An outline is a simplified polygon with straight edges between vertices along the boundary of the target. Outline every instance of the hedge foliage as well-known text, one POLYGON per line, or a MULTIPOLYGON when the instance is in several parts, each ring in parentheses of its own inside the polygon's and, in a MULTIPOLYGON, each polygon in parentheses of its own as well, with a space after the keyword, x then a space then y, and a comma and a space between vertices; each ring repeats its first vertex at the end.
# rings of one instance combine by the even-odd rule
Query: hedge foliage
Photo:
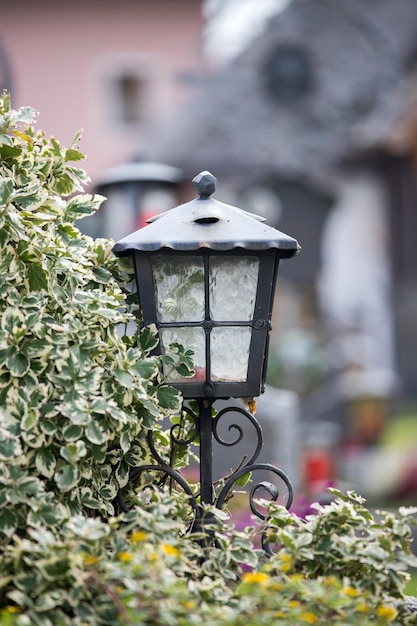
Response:
POLYGON ((57 141, 33 130, 35 112, 28 108, 13 110, 5 94, 0 102, 0 402, 3 412, 0 434, 0 532, 8 537, 31 522, 53 525, 73 514, 83 514, 94 509, 108 515, 114 512, 112 502, 120 485, 126 484, 129 467, 145 460, 144 429, 151 427, 160 416, 179 409, 179 393, 161 384, 157 359, 149 357, 149 349, 155 345, 155 338, 148 331, 138 339, 121 337, 119 328, 133 317, 127 311, 124 269, 110 253, 110 241, 95 241, 81 234, 74 222, 97 211, 103 198, 83 193, 83 186, 88 180, 84 171, 74 165, 84 158, 77 146, 79 134, 69 149, 63 149, 57 141))

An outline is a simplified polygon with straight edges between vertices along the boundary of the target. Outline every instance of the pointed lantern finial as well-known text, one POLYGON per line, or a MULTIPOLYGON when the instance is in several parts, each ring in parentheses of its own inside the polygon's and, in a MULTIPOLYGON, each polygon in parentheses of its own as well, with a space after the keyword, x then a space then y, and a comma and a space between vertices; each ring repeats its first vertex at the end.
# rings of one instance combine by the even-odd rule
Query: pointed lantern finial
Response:
POLYGON ((213 194, 217 187, 217 178, 208 171, 203 171, 197 175, 193 178, 192 183, 194 187, 197 191, 201 199, 208 198, 213 194))

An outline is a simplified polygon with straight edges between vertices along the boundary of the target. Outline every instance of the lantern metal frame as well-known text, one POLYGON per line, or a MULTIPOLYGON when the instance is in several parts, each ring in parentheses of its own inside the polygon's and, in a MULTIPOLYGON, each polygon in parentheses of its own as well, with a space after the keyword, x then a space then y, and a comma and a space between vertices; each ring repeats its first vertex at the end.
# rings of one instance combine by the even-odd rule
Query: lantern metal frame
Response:
MULTIPOLYGON (((241 257, 242 251, 237 249, 224 252, 202 249, 193 253, 193 257, 201 257, 204 265, 203 280, 204 278, 205 310, 204 320, 196 321, 184 321, 164 322, 158 319, 154 294, 154 287, 152 279, 152 258, 156 255, 174 259, 185 254, 170 250, 164 250, 153 253, 134 250, 134 260, 137 283, 141 285, 139 298, 143 317, 146 324, 155 324, 158 331, 168 328, 202 328, 205 335, 205 375, 203 381, 195 381, 185 378, 180 381, 170 381, 171 385, 181 390, 184 398, 236 398, 257 396, 264 392, 268 351, 269 335, 271 328, 272 302, 278 267, 276 250, 265 250, 261 255, 256 251, 245 251, 245 257, 259 259, 259 277, 253 318, 247 321, 237 320, 216 320, 210 315, 209 292, 209 267, 212 259, 230 257, 241 257), (249 351, 248 366, 246 381, 221 381, 212 379, 210 342, 211 332, 214 328, 245 327, 252 329, 249 351)), ((154 352, 161 355, 162 349, 160 343, 154 352)))
MULTIPOLYGON (((200 493, 198 498, 183 477, 171 464, 172 453, 166 461, 158 454, 151 430, 148 435, 148 444, 156 463, 133 468, 129 480, 136 481, 145 474, 152 473, 161 476, 156 482, 162 484, 168 479, 177 483, 185 492, 195 513, 192 529, 201 528, 205 504, 221 508, 227 499, 237 480, 245 474, 255 471, 271 472, 281 480, 282 490, 265 480, 254 484, 249 494, 251 512, 263 518, 253 499, 262 487, 273 500, 284 498, 283 505, 290 507, 292 499, 292 488, 289 479, 283 471, 273 465, 257 462, 263 441, 261 426, 252 413, 240 407, 229 407, 213 417, 212 406, 217 399, 251 397, 257 396, 264 391, 272 310, 278 268, 280 259, 294 256, 301 248, 296 240, 265 224, 263 218, 214 200, 211 196, 216 189, 217 181, 210 172, 202 172, 192 180, 199 194, 198 198, 148 220, 149 225, 117 242, 112 250, 119 256, 129 256, 133 258, 140 305, 144 325, 155 324, 159 330, 172 327, 176 328, 199 327, 203 329, 205 340, 205 375, 202 381, 184 379, 168 383, 181 390, 184 399, 197 400, 198 412, 185 405, 183 409, 193 423, 192 434, 184 438, 178 437, 176 426, 171 427, 171 452, 175 447, 193 444, 198 438, 200 446, 200 493), (203 260, 204 292, 204 319, 196 321, 163 321, 158 318, 152 262, 159 254, 166 260, 193 256, 203 260), (212 259, 242 257, 259 259, 259 269, 253 317, 249 320, 227 320, 215 319, 210 315, 209 270, 212 259), (210 337, 213 328, 242 327, 252 328, 246 380, 226 381, 214 380, 211 374, 210 337), (249 459, 230 474, 217 494, 214 489, 212 447, 214 440, 225 447, 239 444, 244 435, 242 427, 234 423, 228 428, 238 434, 232 441, 225 441, 218 433, 218 423, 228 411, 236 411, 249 420, 256 432, 255 451, 249 459)), ((117 498, 122 511, 127 509, 123 489, 117 498)), ((161 341, 156 352, 161 352, 161 341)))

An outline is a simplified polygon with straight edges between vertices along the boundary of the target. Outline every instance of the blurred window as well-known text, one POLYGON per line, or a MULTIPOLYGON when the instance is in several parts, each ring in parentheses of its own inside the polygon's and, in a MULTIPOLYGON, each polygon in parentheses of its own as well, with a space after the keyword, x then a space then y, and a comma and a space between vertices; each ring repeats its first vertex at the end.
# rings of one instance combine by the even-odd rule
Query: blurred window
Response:
POLYGON ((277 102, 283 105, 290 105, 300 100, 311 92, 313 85, 312 68, 306 52, 304 49, 294 45, 281 45, 273 51, 273 52, 266 61, 263 68, 263 72, 266 88, 271 97, 277 102))
POLYGON ((137 74, 130 72, 123 72, 118 76, 114 78, 114 88, 117 108, 116 111, 117 121, 126 124, 137 124, 142 120, 144 109, 144 97, 145 87, 143 78, 137 74))

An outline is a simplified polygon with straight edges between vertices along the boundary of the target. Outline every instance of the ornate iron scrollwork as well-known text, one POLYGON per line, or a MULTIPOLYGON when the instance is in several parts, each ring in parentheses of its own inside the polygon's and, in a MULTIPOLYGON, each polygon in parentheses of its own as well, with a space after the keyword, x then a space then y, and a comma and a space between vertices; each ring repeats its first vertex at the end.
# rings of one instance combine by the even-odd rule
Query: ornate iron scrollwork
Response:
MULTIPOLYGON (((183 415, 190 426, 186 428, 183 420, 170 427, 170 441, 169 460, 164 460, 156 448, 153 431, 148 431, 148 445, 156 464, 146 464, 131 469, 129 481, 134 483, 145 476, 155 475, 155 479, 141 482, 161 488, 168 483, 171 489, 174 484, 182 489, 187 498, 194 515, 193 519, 190 523, 190 529, 204 529, 205 521, 204 505, 212 505, 221 510, 232 494, 239 480, 248 473, 262 472, 263 478, 259 482, 253 481, 248 495, 250 511, 261 520, 266 520, 266 515, 257 504, 262 493, 266 492, 268 498, 273 501, 280 501, 287 509, 291 506, 293 495, 292 485, 286 474, 280 469, 268 463, 257 462, 263 443, 263 436, 261 427, 254 415, 242 407, 228 406, 212 416, 212 401, 202 400, 198 402, 198 414, 188 406, 183 406, 183 415), (212 443, 214 439, 220 446, 231 447, 237 446, 245 437, 245 430, 240 423, 231 423, 228 427, 229 432, 234 432, 236 436, 227 442, 219 433, 220 422, 228 413, 237 413, 244 417, 252 426, 256 435, 254 442, 255 449, 251 457, 242 461, 238 467, 216 485, 213 482, 212 443), (175 449, 195 443, 199 440, 200 444, 199 466, 200 474, 200 492, 196 493, 181 473, 174 468, 175 460, 175 449), (265 475, 271 475, 278 480, 280 486, 266 479, 265 475)), ((120 489, 117 499, 120 509, 126 512, 129 508, 124 497, 124 489, 120 489)), ((263 536, 263 547, 268 554, 273 553, 263 536)))

